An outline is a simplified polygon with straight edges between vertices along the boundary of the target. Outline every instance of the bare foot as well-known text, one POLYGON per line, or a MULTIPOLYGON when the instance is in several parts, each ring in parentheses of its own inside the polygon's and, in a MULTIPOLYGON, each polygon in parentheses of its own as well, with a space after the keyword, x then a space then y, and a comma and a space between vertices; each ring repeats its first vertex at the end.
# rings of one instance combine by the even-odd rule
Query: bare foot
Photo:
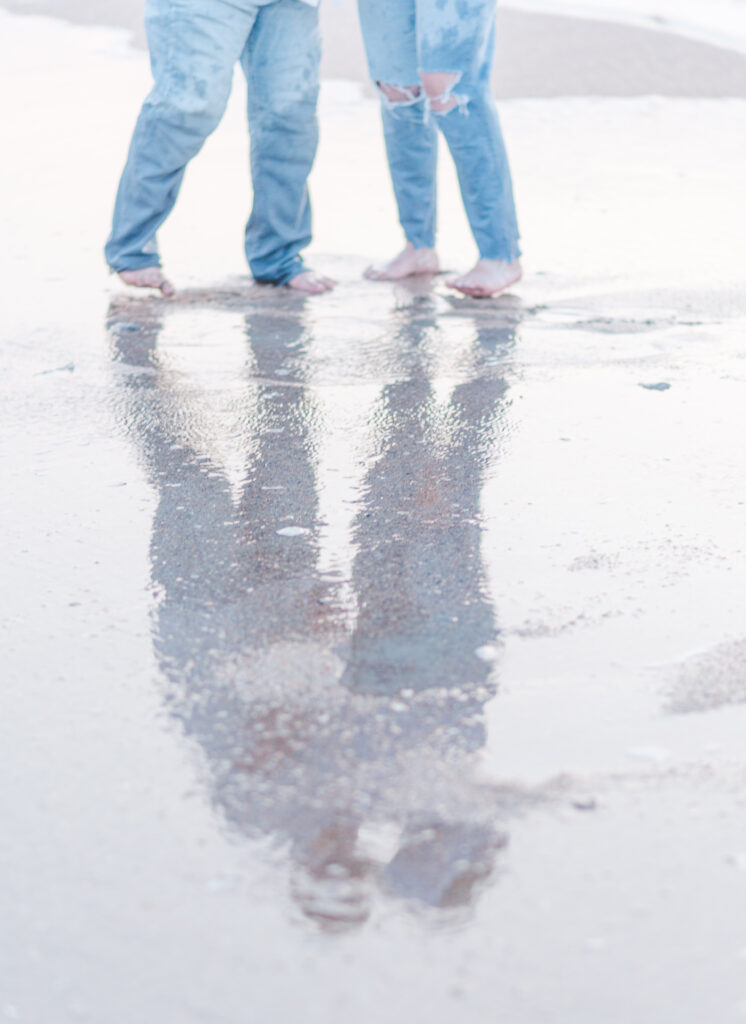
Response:
POLYGON ((288 283, 288 287, 306 294, 320 294, 332 290, 335 286, 336 282, 332 279, 319 274, 311 270, 306 270, 293 277, 288 283))
POLYGON ((363 273, 368 280, 396 280, 415 275, 433 275, 439 273, 439 262, 435 250, 427 248, 415 249, 411 243, 407 243, 405 249, 391 260, 383 264, 371 266, 363 273))
POLYGON ((475 298, 485 298, 492 297, 502 292, 521 279, 522 275, 522 269, 518 259, 511 262, 502 260, 480 259, 472 270, 460 277, 446 281, 447 285, 475 298))
POLYGON ((151 266, 134 270, 126 270, 119 272, 119 276, 124 283, 132 286, 158 289, 164 297, 172 297, 175 293, 175 288, 165 277, 159 267, 151 266))

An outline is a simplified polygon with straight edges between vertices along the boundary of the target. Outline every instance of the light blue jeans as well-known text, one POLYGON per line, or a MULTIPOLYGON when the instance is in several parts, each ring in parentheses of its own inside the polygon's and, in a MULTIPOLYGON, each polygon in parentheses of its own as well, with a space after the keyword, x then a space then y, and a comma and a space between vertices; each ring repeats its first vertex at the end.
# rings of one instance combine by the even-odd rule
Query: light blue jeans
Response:
POLYGON ((311 241, 311 213, 306 182, 316 153, 318 134, 316 115, 320 45, 317 10, 300 0, 146 0, 146 26, 154 84, 137 121, 115 204, 112 232, 105 248, 107 262, 113 271, 161 265, 155 234, 174 206, 188 161, 196 155, 221 119, 229 97, 234 67, 239 60, 248 83, 248 115, 251 137, 251 167, 254 201, 245 236, 246 256, 255 279, 284 284, 305 269, 299 253, 311 241))
POLYGON ((388 159, 401 223, 408 241, 418 248, 435 247, 437 131, 442 131, 454 159, 466 213, 481 257, 511 261, 519 257, 518 232, 510 170, 490 83, 494 55, 496 0, 358 0, 371 77, 380 86, 392 86, 407 98, 394 102, 382 94, 382 115, 388 159), (457 102, 448 113, 438 113, 419 82, 421 73, 451 73, 458 78, 443 98, 453 97, 457 102))

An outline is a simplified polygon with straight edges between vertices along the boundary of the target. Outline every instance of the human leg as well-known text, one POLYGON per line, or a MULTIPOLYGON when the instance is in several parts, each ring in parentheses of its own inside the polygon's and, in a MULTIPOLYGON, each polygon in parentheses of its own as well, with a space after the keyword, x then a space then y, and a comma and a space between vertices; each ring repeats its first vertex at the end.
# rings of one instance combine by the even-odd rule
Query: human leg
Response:
POLYGON ((428 107, 444 136, 454 159, 466 212, 480 255, 479 263, 470 274, 451 283, 462 290, 479 297, 501 291, 520 278, 518 231, 509 165, 490 82, 494 50, 495 0, 417 0, 418 47, 421 79, 428 107))
POLYGON ((245 236, 246 257, 256 280, 293 285, 301 291, 326 291, 333 283, 307 270, 299 253, 311 242, 311 211, 307 182, 315 157, 318 138, 316 108, 319 86, 320 38, 317 10, 296 0, 274 0, 261 8, 240 60, 248 82, 248 112, 251 140, 251 167, 254 201, 245 236))
POLYGON ((401 224, 407 241, 404 251, 388 263, 369 269, 367 276, 378 279, 392 279, 418 273, 435 273, 439 269, 435 252, 437 141, 437 129, 425 116, 424 99, 418 73, 414 0, 358 0, 360 16, 370 73, 380 92, 384 136, 389 167, 401 224))
POLYGON ((247 3, 242 9, 224 0, 147 0, 146 23, 154 84, 138 118, 115 204, 112 232, 104 250, 110 269, 139 279, 130 282, 164 288, 151 268, 160 268, 156 233, 176 201, 186 165, 201 148, 222 117, 230 90, 233 70, 256 17, 256 6, 247 3))

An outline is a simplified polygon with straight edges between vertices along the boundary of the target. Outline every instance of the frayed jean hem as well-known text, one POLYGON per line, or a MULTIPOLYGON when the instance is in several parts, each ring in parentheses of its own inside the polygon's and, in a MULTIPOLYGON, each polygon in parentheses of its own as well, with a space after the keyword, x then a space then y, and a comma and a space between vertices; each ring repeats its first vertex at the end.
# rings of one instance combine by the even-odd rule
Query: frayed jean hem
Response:
POLYGON ((133 271, 156 267, 160 269, 162 266, 161 261, 157 259, 143 257, 139 257, 123 261, 107 262, 109 272, 113 274, 128 271, 133 271))
POLYGON ((296 257, 291 265, 281 273, 272 275, 265 273, 257 273, 252 270, 254 281, 258 284, 269 284, 277 286, 283 286, 288 284, 296 277, 303 273, 308 269, 303 261, 300 257, 296 257))
POLYGON ((522 253, 518 240, 511 242, 507 242, 492 246, 484 250, 480 249, 479 252, 480 259, 498 260, 510 263, 517 261, 521 257, 522 253))

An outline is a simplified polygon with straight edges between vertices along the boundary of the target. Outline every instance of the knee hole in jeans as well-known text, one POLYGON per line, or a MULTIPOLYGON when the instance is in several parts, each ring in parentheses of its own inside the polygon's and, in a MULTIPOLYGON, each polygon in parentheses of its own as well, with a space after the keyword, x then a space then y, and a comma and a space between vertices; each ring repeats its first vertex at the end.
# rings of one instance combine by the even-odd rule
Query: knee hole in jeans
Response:
POLYGON ((386 83, 377 80, 376 85, 379 91, 387 102, 391 104, 412 104, 418 101, 423 90, 419 84, 413 85, 394 85, 386 83))
POLYGON ((462 77, 460 73, 444 72, 421 72, 420 75, 429 110, 436 114, 446 114, 458 107, 463 108, 468 101, 466 96, 458 96, 453 93, 453 89, 462 77))

